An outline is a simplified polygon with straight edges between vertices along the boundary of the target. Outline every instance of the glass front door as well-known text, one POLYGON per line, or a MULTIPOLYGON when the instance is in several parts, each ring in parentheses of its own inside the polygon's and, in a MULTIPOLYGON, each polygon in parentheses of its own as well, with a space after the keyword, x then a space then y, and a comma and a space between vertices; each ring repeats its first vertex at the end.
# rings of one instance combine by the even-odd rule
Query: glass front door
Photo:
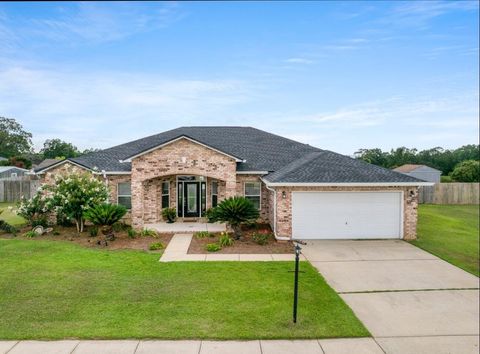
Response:
POLYGON ((200 202, 199 189, 199 182, 183 182, 184 186, 184 215, 186 217, 199 217, 200 202))

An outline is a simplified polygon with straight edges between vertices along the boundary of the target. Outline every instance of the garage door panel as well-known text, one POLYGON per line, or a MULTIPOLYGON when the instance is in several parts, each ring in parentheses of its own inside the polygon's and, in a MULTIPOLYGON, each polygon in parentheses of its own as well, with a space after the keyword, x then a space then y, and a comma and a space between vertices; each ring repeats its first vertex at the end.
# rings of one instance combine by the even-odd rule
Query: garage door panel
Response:
POLYGON ((401 192, 292 192, 292 232, 294 238, 307 239, 344 239, 377 238, 399 238, 401 234, 401 192))

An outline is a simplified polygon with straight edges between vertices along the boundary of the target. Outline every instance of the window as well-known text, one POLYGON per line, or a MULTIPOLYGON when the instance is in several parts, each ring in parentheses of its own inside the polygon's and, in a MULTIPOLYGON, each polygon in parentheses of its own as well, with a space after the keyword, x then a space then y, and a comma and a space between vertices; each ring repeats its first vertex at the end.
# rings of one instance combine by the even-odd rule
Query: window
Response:
POLYGON ((245 187, 245 192, 244 194, 246 199, 249 199, 259 211, 261 207, 261 183, 259 182, 245 182, 244 189, 245 187))
POLYGON ((13 178, 17 177, 17 173, 11 173, 11 177, 13 178))
POLYGON ((131 209, 131 183, 129 182, 125 182, 121 183, 117 183, 117 192, 118 194, 117 199, 117 203, 124 206, 128 209, 131 209))
POLYGON ((162 182, 162 209, 164 208, 168 208, 170 203, 169 202, 169 196, 170 184, 167 180, 166 182, 162 182))
POLYGON ((212 188, 211 197, 211 205, 212 207, 216 207, 218 203, 218 182, 216 181, 212 181, 211 188, 212 188))

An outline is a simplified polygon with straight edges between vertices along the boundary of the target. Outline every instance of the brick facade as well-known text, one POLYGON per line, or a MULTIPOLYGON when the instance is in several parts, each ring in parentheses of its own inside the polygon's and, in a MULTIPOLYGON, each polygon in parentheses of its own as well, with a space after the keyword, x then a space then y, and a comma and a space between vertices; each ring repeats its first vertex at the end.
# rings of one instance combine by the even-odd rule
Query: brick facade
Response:
POLYGON ((184 138, 176 141, 133 159, 131 176, 132 180, 132 224, 136 227, 143 227, 144 221, 157 220, 158 210, 158 204, 151 194, 156 195, 154 182, 148 181, 162 177, 180 175, 193 175, 204 176, 223 181, 222 192, 225 197, 233 196, 236 192, 236 163, 235 159, 184 138))
MULTIPOLYGON (((277 223, 276 227, 277 235, 281 237, 291 237, 292 233, 292 208, 291 203, 293 191, 403 191, 403 208, 403 239, 408 240, 416 239, 417 210, 418 206, 418 187, 276 187, 277 217, 277 223), (285 191, 285 198, 281 195, 285 191)), ((273 206, 273 197, 272 204, 273 206)))
MULTIPOLYGON (((131 221, 135 227, 140 228, 146 223, 153 223, 161 221, 162 182, 166 181, 170 182, 170 207, 177 207, 177 190, 176 181, 177 175, 194 175, 206 177, 206 203, 207 209, 211 207, 211 181, 218 181, 218 201, 234 195, 244 196, 244 182, 249 181, 260 181, 260 176, 236 174, 236 163, 234 159, 208 148, 185 139, 181 139, 170 144, 139 157, 132 159, 132 175, 107 175, 106 183, 110 192, 109 202, 116 203, 118 194, 118 183, 131 181, 132 190, 132 211, 126 215, 125 221, 131 221)), ((292 191, 403 191, 403 239, 410 240, 416 238, 418 195, 418 187, 275 187, 277 208, 276 223, 277 236, 291 237, 292 231, 292 214, 291 201, 292 191), (285 191, 285 199, 281 196, 285 191)), ((261 205, 260 216, 262 221, 269 222, 273 228, 274 218, 274 194, 262 182, 261 191, 261 205)), ((54 175, 66 175, 74 173, 84 173, 88 171, 68 162, 46 171, 42 178, 42 183, 54 184, 54 175)), ((103 175, 97 174, 98 178, 104 179, 103 175)))

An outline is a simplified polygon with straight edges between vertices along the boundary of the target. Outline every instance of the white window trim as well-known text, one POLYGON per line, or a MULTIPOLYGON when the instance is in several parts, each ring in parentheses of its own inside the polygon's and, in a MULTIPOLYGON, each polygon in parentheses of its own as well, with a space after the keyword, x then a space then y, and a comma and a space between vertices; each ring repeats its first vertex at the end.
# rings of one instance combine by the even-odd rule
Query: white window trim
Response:
POLYGON ((14 173, 11 173, 10 177, 14 178, 18 177, 18 174, 16 172, 12 172, 14 173))
POLYGON ((248 197, 259 197, 259 206, 258 210, 261 211, 262 209, 262 183, 259 181, 245 181, 244 184, 244 197, 247 197, 246 192, 246 184, 249 183, 258 183, 260 186, 258 195, 248 195, 248 197))
MULTIPOLYGON (((120 194, 119 191, 119 184, 121 184, 130 183, 130 187, 131 186, 131 182, 127 182, 129 181, 125 182, 117 182, 117 205, 121 205, 119 203, 119 198, 122 197, 130 197, 131 201, 132 195, 130 191, 130 195, 120 194)), ((128 209, 128 210, 132 210, 130 209, 132 208, 128 209)))
MULTIPOLYGON (((161 186, 161 204, 163 204, 163 200, 163 197, 168 195, 168 204, 167 208, 171 207, 170 206, 170 181, 162 181, 161 186), (163 193, 163 184, 166 183, 168 184, 168 193, 166 194, 163 193)), ((162 206, 161 208, 163 209, 163 205, 162 206)))

